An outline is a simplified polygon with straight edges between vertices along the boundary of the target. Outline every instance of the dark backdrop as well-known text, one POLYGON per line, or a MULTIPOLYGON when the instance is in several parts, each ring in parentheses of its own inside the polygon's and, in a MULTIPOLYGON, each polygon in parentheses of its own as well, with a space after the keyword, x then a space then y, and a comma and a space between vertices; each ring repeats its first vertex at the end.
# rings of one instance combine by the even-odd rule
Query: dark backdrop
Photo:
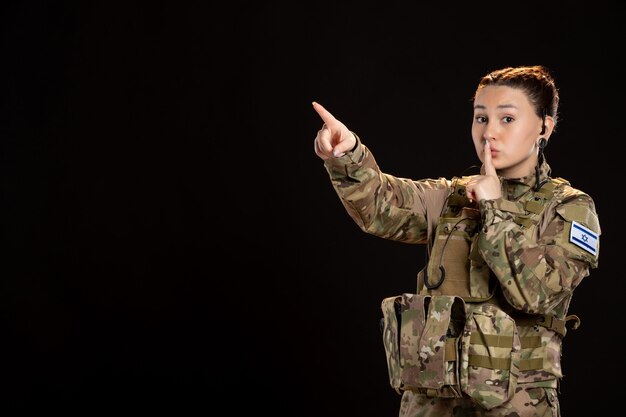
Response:
POLYGON ((2 407, 89 415, 97 411, 197 411, 202 414, 322 416, 396 416, 400 398, 389 386, 379 323, 382 298, 414 290, 416 273, 424 264, 424 248, 377 239, 361 232, 345 213, 312 146, 321 122, 310 103, 317 99, 363 138, 387 173, 414 178, 455 176, 476 162, 470 135, 472 93, 482 74, 507 65, 544 64, 553 70, 561 90, 561 119, 545 155, 556 174, 594 196, 602 226, 600 267, 580 285, 570 311, 581 316, 581 328, 568 334, 564 345, 563 416, 581 416, 585 406, 607 407, 620 394, 624 359, 619 346, 624 288, 619 257, 621 141, 624 137, 623 14, 601 2, 577 5, 571 2, 455 5, 384 1, 342 3, 334 2, 50 2, 33 0, 4 4, 0 10, 0 94, 3 257, 0 296, 0 402, 2 407))

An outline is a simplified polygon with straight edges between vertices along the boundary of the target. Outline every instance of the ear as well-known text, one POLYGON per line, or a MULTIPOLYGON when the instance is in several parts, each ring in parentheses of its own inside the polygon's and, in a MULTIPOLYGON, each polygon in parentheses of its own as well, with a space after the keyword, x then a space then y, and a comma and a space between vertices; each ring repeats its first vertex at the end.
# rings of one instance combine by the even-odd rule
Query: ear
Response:
POLYGON ((545 131, 542 135, 541 133, 540 136, 548 140, 553 131, 555 125, 554 118, 551 116, 545 116, 545 121, 543 125, 545 125, 545 131))

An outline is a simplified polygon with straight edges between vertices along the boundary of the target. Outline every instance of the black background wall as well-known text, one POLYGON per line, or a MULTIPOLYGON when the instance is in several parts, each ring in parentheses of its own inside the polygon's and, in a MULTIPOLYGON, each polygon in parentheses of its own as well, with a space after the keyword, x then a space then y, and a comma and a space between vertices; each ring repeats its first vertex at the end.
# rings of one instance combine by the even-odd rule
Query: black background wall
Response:
POLYGON ((584 406, 607 407, 620 394, 624 364, 617 337, 622 331, 624 285, 619 257, 621 148, 624 135, 623 14, 601 2, 577 5, 570 2, 456 5, 385 1, 341 3, 335 2, 50 2, 34 0, 4 4, 0 10, 0 95, 3 253, 0 298, 0 405, 3 410, 55 411, 88 415, 101 411, 197 411, 202 414, 319 416, 397 416, 400 397, 390 388, 378 320, 382 298, 414 290, 416 273, 424 264, 424 248, 376 239, 360 231, 344 211, 312 146, 321 122, 310 103, 317 99, 364 139, 385 171, 407 178, 454 176, 476 162, 470 135, 472 93, 482 74, 507 65, 544 64, 553 70, 561 91, 561 119, 545 155, 556 174, 594 196, 602 226, 600 267, 578 287, 570 312, 581 316, 582 326, 565 337, 561 402, 564 416, 581 416, 584 406))

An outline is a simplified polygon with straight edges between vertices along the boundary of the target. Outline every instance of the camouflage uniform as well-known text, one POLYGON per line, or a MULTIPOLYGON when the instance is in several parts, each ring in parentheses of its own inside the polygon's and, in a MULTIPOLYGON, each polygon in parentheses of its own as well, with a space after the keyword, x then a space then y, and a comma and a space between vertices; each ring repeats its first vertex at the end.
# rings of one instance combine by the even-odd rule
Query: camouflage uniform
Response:
MULTIPOLYGON (((481 201, 473 207, 477 217, 474 230, 466 217, 451 225, 441 221, 450 210, 452 194, 457 190, 454 182, 443 178, 416 180, 395 177, 381 172, 368 148, 357 138, 357 146, 344 156, 324 161, 333 186, 350 216, 363 231, 383 238, 411 244, 428 244, 438 239, 444 242, 439 253, 431 253, 429 264, 418 274, 417 293, 386 298, 383 303, 386 313, 384 337, 391 385, 402 393, 400 416, 559 416, 558 383, 563 376, 561 369, 561 344, 566 332, 566 321, 579 318, 567 314, 573 291, 597 264, 600 228, 593 200, 564 180, 557 181, 549 177, 550 169, 545 161, 540 168, 540 181, 551 184, 550 193, 535 190, 536 175, 515 179, 502 179, 503 198, 481 201), (468 253, 449 263, 450 254, 459 253, 457 233, 465 235, 468 253), (433 282, 444 268, 447 274, 443 286, 424 285, 433 282), (572 238, 575 227, 584 231, 589 244, 572 238), (466 282, 455 283, 456 277, 463 275, 466 282), (464 284, 468 287, 466 293, 456 293, 464 284)), ((455 211, 472 210, 470 204, 455 211)))

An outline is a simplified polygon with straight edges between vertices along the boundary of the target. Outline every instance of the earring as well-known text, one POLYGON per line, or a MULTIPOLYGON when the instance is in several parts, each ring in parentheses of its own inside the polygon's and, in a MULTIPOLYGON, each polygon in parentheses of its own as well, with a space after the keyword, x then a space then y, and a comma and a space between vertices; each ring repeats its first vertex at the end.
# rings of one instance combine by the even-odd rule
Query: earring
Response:
POLYGON ((538 142, 537 143, 538 148, 541 150, 543 150, 547 145, 547 140, 544 138, 540 138, 538 142))

